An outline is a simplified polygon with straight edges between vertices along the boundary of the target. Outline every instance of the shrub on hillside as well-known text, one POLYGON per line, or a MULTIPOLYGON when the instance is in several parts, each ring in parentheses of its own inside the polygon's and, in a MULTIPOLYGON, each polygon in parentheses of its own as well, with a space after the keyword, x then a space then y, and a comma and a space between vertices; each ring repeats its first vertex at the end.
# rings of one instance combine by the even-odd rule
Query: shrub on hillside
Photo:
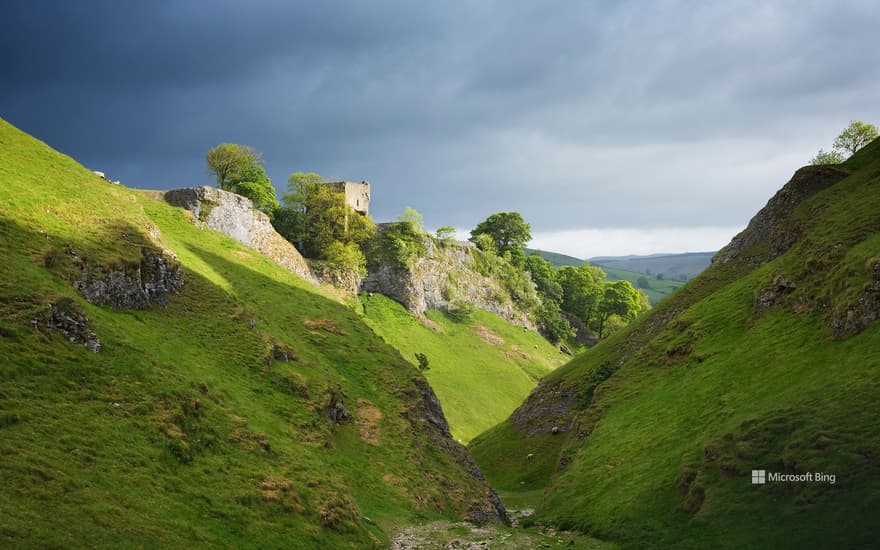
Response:
POLYGON ((374 235, 367 245, 367 259, 372 266, 385 262, 390 262, 402 269, 409 269, 416 260, 428 253, 423 234, 408 221, 403 221, 388 225, 374 235))
POLYGON ((536 321, 541 332, 550 342, 556 343, 564 340, 574 335, 574 330, 571 325, 563 316, 558 304, 554 301, 545 299, 541 305, 536 311, 536 321))
POLYGON ((475 310, 475 306, 470 302, 463 300, 457 300, 449 305, 448 313, 454 320, 461 322, 466 321, 473 317, 475 310))
POLYGON ((323 252, 323 257, 324 267, 339 273, 348 272, 356 273, 361 277, 366 276, 366 259, 358 246, 354 242, 344 243, 338 241, 334 241, 325 248, 323 252))
POLYGON ((456 232, 455 228, 451 226, 443 226, 438 228, 436 232, 436 236, 441 244, 449 244, 453 242, 455 238, 456 232))

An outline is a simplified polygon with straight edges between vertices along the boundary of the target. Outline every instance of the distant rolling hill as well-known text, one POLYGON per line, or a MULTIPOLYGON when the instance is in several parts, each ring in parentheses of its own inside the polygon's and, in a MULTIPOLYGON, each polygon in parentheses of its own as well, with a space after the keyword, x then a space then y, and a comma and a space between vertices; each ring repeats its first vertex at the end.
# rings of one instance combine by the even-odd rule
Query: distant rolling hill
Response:
POLYGON ((698 252, 696 253, 670 254, 659 254, 646 256, 600 257, 589 258, 589 262, 594 265, 650 275, 660 275, 665 279, 672 279, 680 281, 687 281, 699 274, 708 267, 715 252, 698 252))
POLYGON ((599 267, 606 273, 608 281, 626 280, 631 282, 633 286, 645 292, 649 299, 651 305, 654 306, 661 302, 666 297, 685 284, 684 282, 670 279, 658 279, 654 276, 650 276, 642 273, 612 268, 603 265, 593 264, 599 267))
MULTIPOLYGON (((606 274, 609 281, 628 280, 637 288, 643 290, 648 297, 652 306, 656 305, 666 297, 684 284, 683 282, 666 278, 660 279, 655 276, 630 270, 611 267, 590 261, 591 264, 601 267, 606 274)), ((526 249, 527 254, 538 254, 557 267, 570 266, 581 266, 585 260, 563 254, 533 249, 526 249)), ((645 258, 637 256, 631 256, 625 258, 645 258)), ((661 257, 670 257, 664 255, 661 257)))
POLYGON ((556 267, 571 266, 579 266, 583 264, 585 260, 571 256, 555 252, 546 251, 535 249, 526 248, 525 251, 527 255, 539 254, 540 255, 556 267))

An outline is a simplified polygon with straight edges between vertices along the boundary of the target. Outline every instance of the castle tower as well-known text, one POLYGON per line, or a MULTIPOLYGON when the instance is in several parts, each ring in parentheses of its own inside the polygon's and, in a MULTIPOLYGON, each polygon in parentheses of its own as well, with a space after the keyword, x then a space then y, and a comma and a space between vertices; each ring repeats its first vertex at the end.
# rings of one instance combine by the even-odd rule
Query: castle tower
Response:
POLYGON ((326 184, 333 187, 335 191, 343 193, 347 204, 358 213, 365 215, 369 215, 370 191, 370 184, 366 180, 359 183, 346 181, 339 182, 329 182, 326 184))

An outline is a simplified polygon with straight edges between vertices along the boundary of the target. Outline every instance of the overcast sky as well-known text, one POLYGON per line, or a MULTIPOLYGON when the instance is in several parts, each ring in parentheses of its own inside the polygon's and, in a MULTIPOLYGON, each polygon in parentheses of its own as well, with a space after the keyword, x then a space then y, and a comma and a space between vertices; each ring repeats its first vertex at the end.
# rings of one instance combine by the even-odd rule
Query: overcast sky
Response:
POLYGON ((0 31, 0 116, 92 168, 135 188, 169 188, 212 183, 204 164, 205 151, 220 142, 244 143, 262 151, 271 181, 281 190, 292 171, 314 171, 331 178, 370 181, 373 187, 372 213, 377 221, 390 220, 409 205, 424 213, 427 227, 451 225, 466 231, 495 211, 519 211, 533 225, 534 246, 580 256, 713 250, 725 244, 792 174, 853 119, 880 123, 880 66, 876 54, 880 11, 875 1, 614 2, 610 1, 352 2, 61 1, 5 1, 0 31))

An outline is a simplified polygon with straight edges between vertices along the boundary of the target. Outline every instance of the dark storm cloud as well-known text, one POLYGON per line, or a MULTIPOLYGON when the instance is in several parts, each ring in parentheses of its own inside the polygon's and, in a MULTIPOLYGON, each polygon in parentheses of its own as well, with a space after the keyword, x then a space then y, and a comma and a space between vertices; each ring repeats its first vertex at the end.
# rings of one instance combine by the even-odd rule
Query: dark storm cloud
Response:
POLYGON ((868 2, 826 3, 794 2, 481 2, 477 3, 367 2, 21 2, 6 8, 0 36, 0 115, 83 162, 131 185, 156 188, 208 183, 202 158, 208 148, 222 141, 244 142, 262 151, 271 177, 279 188, 292 170, 316 171, 328 176, 373 181, 375 215, 386 220, 409 204, 423 212, 429 225, 471 226, 495 210, 520 210, 538 231, 592 227, 741 226, 788 176, 853 117, 880 122, 880 69, 872 57, 879 12, 868 2))

